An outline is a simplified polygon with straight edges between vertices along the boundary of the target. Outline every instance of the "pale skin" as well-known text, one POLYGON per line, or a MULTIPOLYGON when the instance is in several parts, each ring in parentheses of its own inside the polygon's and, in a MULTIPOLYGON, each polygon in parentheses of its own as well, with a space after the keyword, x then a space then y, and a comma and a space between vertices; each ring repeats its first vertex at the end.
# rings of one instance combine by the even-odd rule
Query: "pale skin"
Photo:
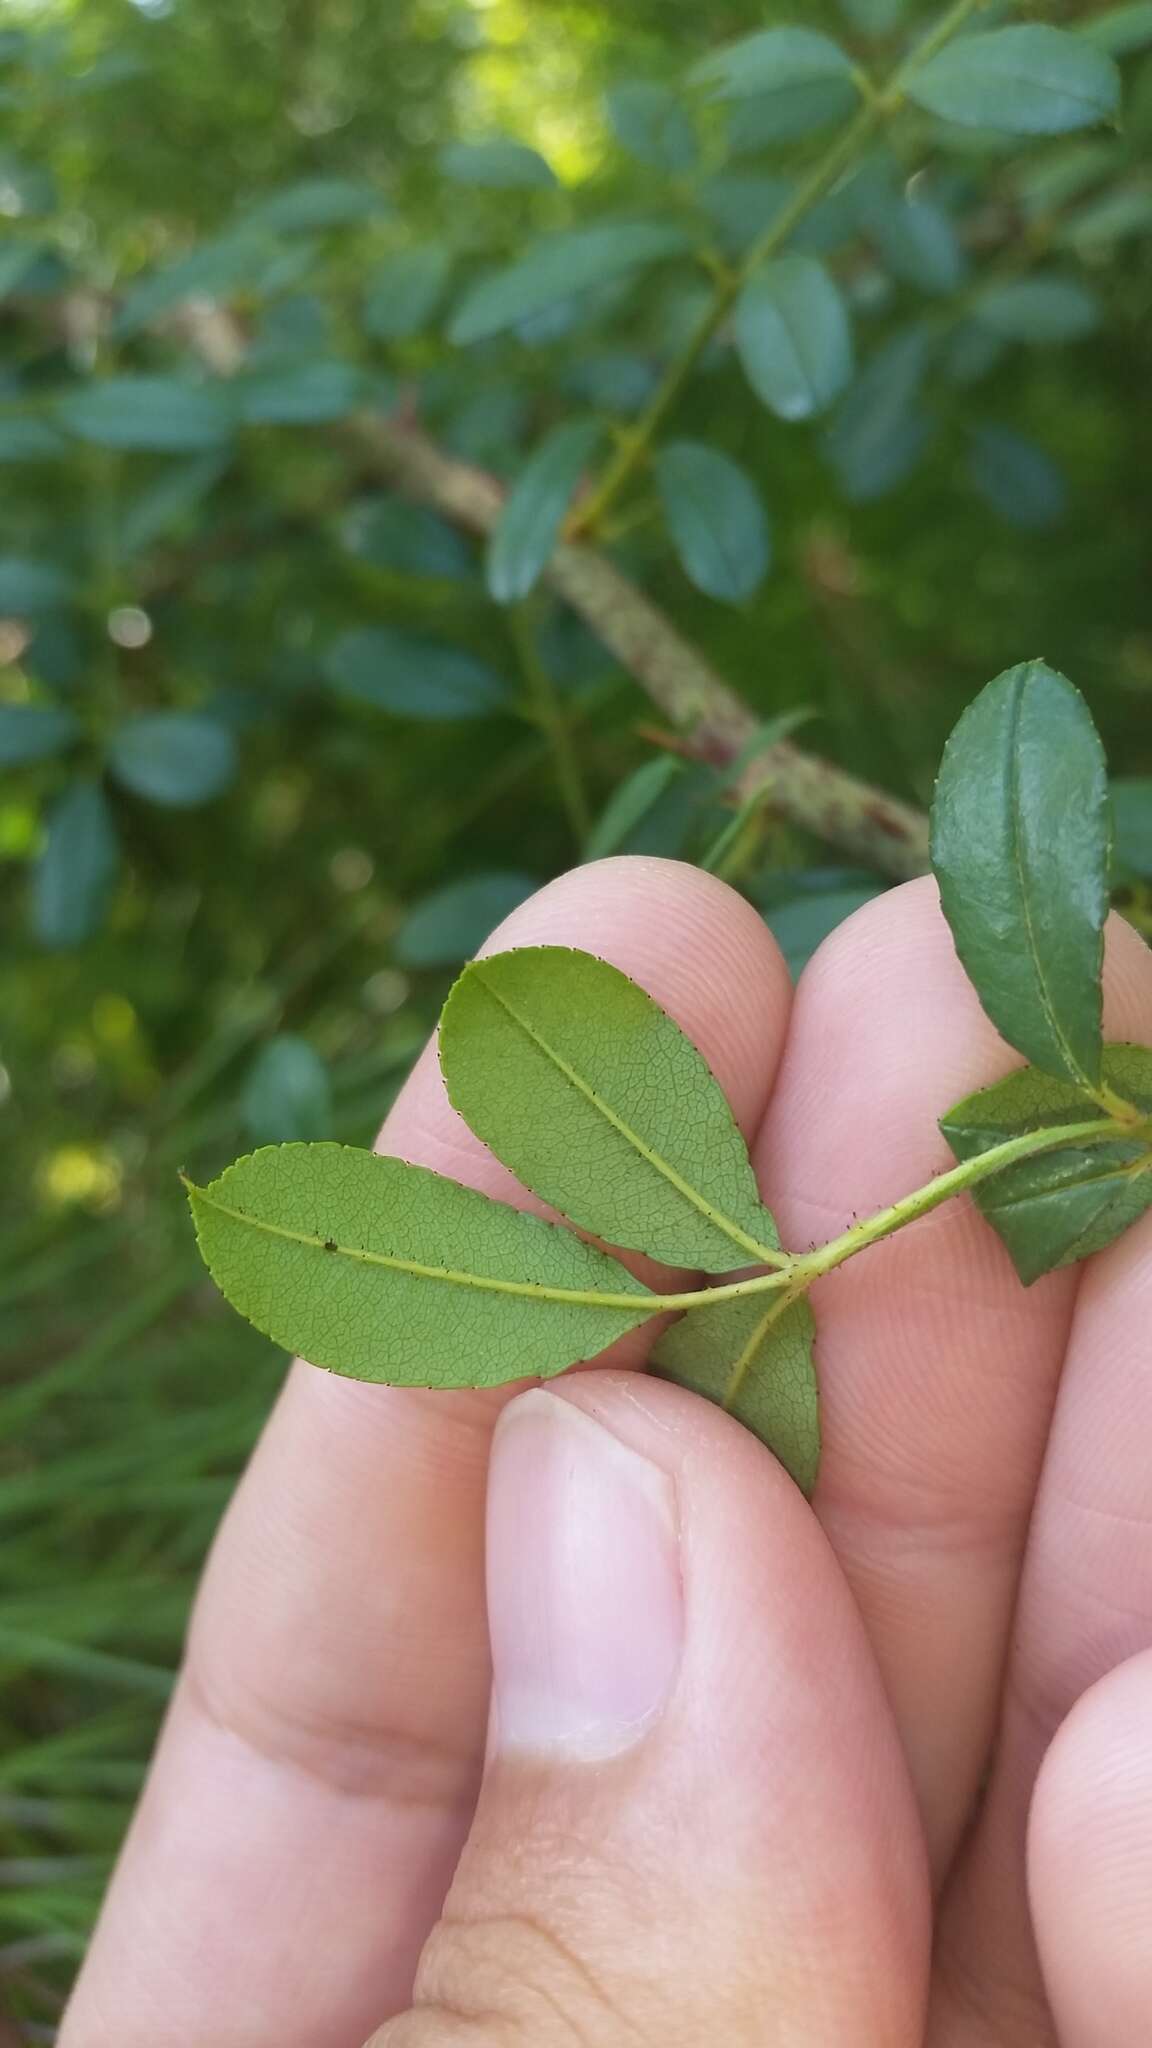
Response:
MULTIPOLYGON (((826 1448, 814 1513, 756 1441, 714 1408, 642 1374, 646 1332, 543 1391, 435 1394, 363 1386, 295 1366, 218 1539, 202 1588, 178 1696, 60 2040, 63 2048, 617 2048, 1148 2048, 1152 2009, 1152 1216, 1087 1265, 1022 1290, 997 1239, 963 1196, 854 1259, 815 1288, 826 1448)), ((615 860, 566 875, 516 912, 490 945, 561 943, 595 951, 636 977, 698 1043, 729 1095, 787 1246, 805 1250, 921 1185, 950 1164, 935 1119, 959 1097, 1019 1064, 982 1017, 926 881, 889 893, 828 940, 795 992, 759 916, 718 881, 673 863, 615 860)), ((528 1201, 449 1109, 432 1053, 422 1059, 382 1132, 380 1146, 512 1201, 528 1201)), ((1152 953, 1114 918, 1106 961, 1106 1034, 1152 1043, 1152 953)))

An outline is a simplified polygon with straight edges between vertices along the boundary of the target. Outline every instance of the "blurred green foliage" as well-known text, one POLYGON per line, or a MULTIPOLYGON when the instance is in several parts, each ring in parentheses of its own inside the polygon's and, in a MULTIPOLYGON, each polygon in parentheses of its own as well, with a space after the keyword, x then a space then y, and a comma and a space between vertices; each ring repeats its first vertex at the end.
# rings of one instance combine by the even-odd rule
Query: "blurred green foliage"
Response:
POLYGON ((1065 135, 1050 107, 1031 136, 973 125, 965 68, 883 122, 796 230, 783 261, 739 296, 735 269, 859 104, 853 65, 881 79, 938 17, 912 0, 847 0, 802 11, 851 61, 789 45, 787 91, 713 53, 787 17, 750 6, 589 0, 332 0, 78 0, 9 12, 0 35, 0 1138, 0 1497, 6 1566, 0 1621, 0 1981, 30 2040, 52 2028, 153 1732, 199 1557, 277 1379, 280 1361, 224 1313, 194 1267, 175 1170, 213 1171, 247 1140, 334 1132, 364 1142, 387 1107, 458 963, 531 887, 583 856, 624 849, 708 856, 765 910, 793 962, 885 881, 751 806, 734 824, 722 775, 654 745, 658 715, 589 633, 532 583, 582 468, 601 475, 722 291, 740 299, 686 371, 651 465, 637 461, 600 537, 765 720, 803 710, 800 743, 913 802, 926 799, 943 736, 976 686, 1021 656, 1042 652, 1086 689, 1122 787, 1116 881, 1130 912, 1152 929, 1152 586, 1148 580, 1152 275, 1152 8, 1052 7, 1047 19, 1123 65, 1123 121, 1065 135), (418 417, 443 448, 519 486, 493 558, 426 507, 400 504, 348 424, 361 411, 418 417))

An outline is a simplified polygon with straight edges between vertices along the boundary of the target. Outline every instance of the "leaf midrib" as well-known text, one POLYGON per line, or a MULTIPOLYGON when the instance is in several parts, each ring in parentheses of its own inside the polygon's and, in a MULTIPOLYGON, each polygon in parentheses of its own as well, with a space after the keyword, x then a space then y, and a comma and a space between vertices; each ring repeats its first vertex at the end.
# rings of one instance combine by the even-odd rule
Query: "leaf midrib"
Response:
POLYGON ((662 1155, 649 1146, 627 1123, 516 1008, 504 995, 485 981, 482 973, 477 977, 480 987, 610 1125, 650 1165, 709 1222, 742 1249, 753 1253, 759 1261, 779 1265, 780 1254, 741 1230, 735 1221, 716 1209, 699 1190, 693 1188, 662 1155))
POLYGON ((1007 788, 1011 861, 1018 884, 1022 918, 1030 957, 1033 965, 1041 1007, 1055 1042, 1063 1055, 1068 1069, 1086 1091, 1091 1091, 1092 1082, 1070 1046, 1053 1003, 1037 944, 1029 896, 1020 823, 1020 764, 1019 729, 1028 682, 1022 677, 1014 686, 1010 720, 1010 743, 1007 762, 1007 788))
POLYGON ((503 1279, 449 1268, 426 1265, 410 1259, 337 1243, 333 1252, 329 1248, 331 1240, 267 1220, 227 1204, 204 1188, 190 1188, 194 1203, 198 1201, 220 1215, 280 1239, 308 1247, 328 1257, 342 1257, 450 1285, 567 1305, 634 1311, 640 1321, 648 1319, 664 1305, 661 1298, 649 1292, 616 1295, 596 1290, 573 1290, 550 1287, 535 1282, 503 1279))

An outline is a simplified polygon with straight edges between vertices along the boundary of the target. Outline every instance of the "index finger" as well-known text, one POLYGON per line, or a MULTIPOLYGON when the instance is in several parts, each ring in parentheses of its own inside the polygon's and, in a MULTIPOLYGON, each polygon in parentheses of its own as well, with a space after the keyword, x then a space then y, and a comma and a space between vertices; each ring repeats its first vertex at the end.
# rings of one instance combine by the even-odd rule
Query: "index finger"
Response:
MULTIPOLYGON (((289 2048, 353 2048, 407 2000, 417 1953, 438 1911, 470 1818, 484 1738, 489 1678, 481 1548, 488 1436, 506 1391, 444 1395, 361 1385, 296 1366, 223 1526, 201 1593, 187 1663, 156 1762, 63 2032, 60 2048, 179 2048, 211 2036, 216 2048, 250 2048, 255 2038, 289 2048)), ((512 915, 489 947, 552 943, 584 947, 623 968, 665 1007, 705 1054, 747 1134, 761 1119, 783 1040, 791 994, 787 971, 758 914, 720 882, 676 863, 631 859, 598 863, 561 878, 512 915)), ((381 1135, 380 1147, 523 1206, 529 1199, 451 1111, 431 1048, 420 1061, 381 1135)))

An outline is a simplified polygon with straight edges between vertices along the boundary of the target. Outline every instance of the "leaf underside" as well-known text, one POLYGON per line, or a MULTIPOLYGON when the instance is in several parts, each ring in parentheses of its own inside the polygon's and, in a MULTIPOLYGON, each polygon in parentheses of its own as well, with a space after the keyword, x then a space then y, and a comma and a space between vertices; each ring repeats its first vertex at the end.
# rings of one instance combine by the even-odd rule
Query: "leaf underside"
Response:
POLYGON ((206 1188, 188 1190, 200 1248, 215 1282, 235 1308, 273 1340, 318 1365, 358 1379, 424 1387, 488 1386, 528 1376, 550 1376, 600 1350, 659 1311, 660 1301, 617 1262, 562 1228, 505 1206, 419 1166, 330 1142, 264 1148, 234 1163, 206 1188), (636 1308, 603 1306, 594 1296, 636 1297, 636 1308), (557 1299, 557 1294, 588 1295, 588 1301, 557 1299))
MULTIPOLYGON (((1083 1259, 1112 1243, 1152 1205, 1152 1157, 1146 1140, 1124 1139, 1063 1147, 1018 1163, 972 1191, 975 1202, 1004 1244, 1026 1286, 1048 1272, 1083 1259)), ((956 1104, 941 1121, 941 1129, 959 1162, 969 1159, 1008 1139, 1050 1126, 1087 1120, 1084 1098, 1074 1086, 1027 1067, 956 1104)), ((1102 1072, 1111 1089, 1143 1111, 1152 1114, 1152 1049, 1113 1044, 1104 1049, 1102 1072)))
POLYGON ((782 1306, 777 1296, 740 1297, 690 1311, 664 1333, 654 1350, 652 1364, 657 1374, 727 1409, 772 1451, 807 1495, 814 1489, 820 1454, 819 1398, 813 1357, 814 1317, 806 1297, 782 1306))
POLYGON ((620 971, 590 954, 559 947, 538 947, 500 953, 471 963, 452 990, 440 1024, 440 1056, 450 1100, 472 1129, 525 1185, 574 1222, 612 1244, 641 1251, 666 1264, 720 1273, 758 1262, 779 1245, 771 1219, 761 1202, 748 1153, 723 1092, 699 1051, 649 996, 620 971))

